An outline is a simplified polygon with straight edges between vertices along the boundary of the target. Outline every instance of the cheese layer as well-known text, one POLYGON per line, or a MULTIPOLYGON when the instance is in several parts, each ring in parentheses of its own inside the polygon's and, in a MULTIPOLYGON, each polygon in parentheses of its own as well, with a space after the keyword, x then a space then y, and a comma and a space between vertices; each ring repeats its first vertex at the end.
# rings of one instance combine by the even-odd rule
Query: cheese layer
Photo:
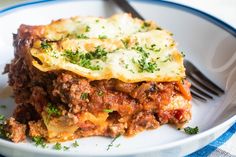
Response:
POLYGON ((92 80, 99 80, 115 78, 125 82, 134 83, 132 82, 151 81, 161 82, 174 81, 178 81, 185 77, 185 69, 183 65, 183 58, 181 53, 177 50, 175 41, 173 39, 171 33, 158 27, 156 23, 152 21, 143 21, 132 17, 128 14, 118 14, 106 19, 94 17, 75 17, 68 19, 61 19, 43 27, 43 38, 35 40, 30 52, 37 59, 33 60, 33 65, 40 70, 46 72, 56 70, 67 70, 92 80))

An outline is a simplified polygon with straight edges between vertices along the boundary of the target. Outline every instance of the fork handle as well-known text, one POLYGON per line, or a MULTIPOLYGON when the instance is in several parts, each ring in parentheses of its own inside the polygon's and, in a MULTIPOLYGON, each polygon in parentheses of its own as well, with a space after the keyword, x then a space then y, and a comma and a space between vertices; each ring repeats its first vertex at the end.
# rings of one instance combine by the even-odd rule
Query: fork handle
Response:
POLYGON ((131 13, 133 17, 140 18, 138 19, 144 20, 144 18, 131 6, 127 0, 111 0, 115 3, 125 12, 131 13))

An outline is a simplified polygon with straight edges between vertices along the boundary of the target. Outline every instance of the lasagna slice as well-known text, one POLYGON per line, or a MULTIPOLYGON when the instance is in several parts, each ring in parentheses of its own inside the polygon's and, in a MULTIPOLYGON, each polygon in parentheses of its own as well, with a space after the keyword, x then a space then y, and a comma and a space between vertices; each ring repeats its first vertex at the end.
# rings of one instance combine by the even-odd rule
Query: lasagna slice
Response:
POLYGON ((183 56, 177 49, 171 33, 161 28, 153 21, 143 21, 128 14, 117 14, 109 18, 87 17, 75 17, 57 20, 47 25, 33 26, 21 25, 14 37, 15 58, 5 69, 9 76, 9 85, 13 88, 15 101, 17 106, 13 114, 15 122, 27 127, 29 136, 33 137, 38 136, 45 138, 48 142, 65 141, 81 137, 94 136, 103 136, 114 137, 118 135, 134 135, 144 130, 157 128, 163 124, 169 123, 180 127, 191 119, 191 96, 189 91, 190 85, 185 79, 185 69, 183 65, 183 56))

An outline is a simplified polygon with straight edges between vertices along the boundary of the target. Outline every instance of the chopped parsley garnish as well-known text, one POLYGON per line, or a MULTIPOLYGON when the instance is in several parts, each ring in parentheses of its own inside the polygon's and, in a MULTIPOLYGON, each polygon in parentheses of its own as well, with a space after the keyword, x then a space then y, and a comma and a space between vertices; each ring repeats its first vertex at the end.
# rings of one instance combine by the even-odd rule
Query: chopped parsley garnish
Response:
POLYGON ((61 150, 62 148, 62 147, 61 143, 59 143, 57 142, 53 147, 53 149, 57 150, 61 150))
POLYGON ((70 50, 66 50, 63 55, 64 56, 65 56, 68 61, 74 64, 77 64, 83 67, 93 70, 100 70, 100 67, 97 65, 93 66, 92 64, 91 66, 91 54, 87 53, 83 54, 85 53, 81 53, 77 51, 75 52, 74 52, 70 50))
POLYGON ((189 134, 190 135, 197 134, 199 132, 199 128, 197 126, 193 128, 191 127, 185 127, 184 129, 185 133, 189 134))
POLYGON ((6 105, 0 105, 0 108, 6 109, 6 105))
POLYGON ((53 50, 50 54, 50 56, 55 57, 53 58, 58 58, 59 57, 59 53, 58 53, 54 51, 53 50))
POLYGON ((83 101, 84 100, 88 99, 89 93, 82 93, 80 97, 83 101))
POLYGON ((85 31, 85 32, 89 32, 90 31, 90 27, 88 26, 86 26, 85 31))
POLYGON ((41 48, 44 49, 52 49, 52 46, 46 41, 42 41, 41 44, 41 48))
POLYGON ((68 61, 74 64, 75 64, 79 65, 88 69, 95 70, 99 70, 102 68, 98 65, 92 65, 91 61, 95 59, 102 59, 100 60, 105 61, 107 58, 107 53, 108 53, 105 49, 100 46, 97 46, 94 51, 86 53, 80 52, 78 51, 74 52, 70 50, 66 50, 63 55, 68 61))
POLYGON ((97 93, 98 96, 103 96, 103 94, 104 94, 102 90, 99 90, 97 93))
POLYGON ((152 44, 149 48, 146 44, 145 47, 146 49, 156 52, 160 52, 161 50, 161 48, 157 48, 157 45, 156 44, 152 44))
POLYGON ((169 54, 163 62, 172 61, 172 56, 169 54))
POLYGON ((99 19, 96 19, 95 22, 98 23, 99 21, 99 19))
POLYGON ((74 147, 78 147, 79 145, 80 144, 76 141, 71 145, 74 147))
POLYGON ((82 34, 78 34, 77 37, 79 39, 88 39, 88 37, 86 35, 82 34))
POLYGON ((0 114, 0 121, 1 121, 5 119, 5 116, 0 114))
POLYGON ((151 24, 147 22, 144 22, 141 27, 142 29, 146 29, 151 26, 151 24))
POLYGON ((183 57, 185 57, 185 55, 183 51, 181 51, 182 58, 183 57))
POLYGON ((98 38, 101 39, 106 39, 109 38, 105 35, 99 35, 98 38))
POLYGON ((75 51, 77 52, 74 52, 70 50, 66 50, 63 55, 64 56, 68 59, 68 61, 74 64, 77 64, 79 59, 79 52, 75 51))
POLYGON ((143 49, 143 47, 136 46, 136 47, 131 48, 137 51, 141 54, 141 59, 138 59, 136 62, 133 57, 132 60, 133 63, 138 65, 139 71, 137 72, 145 72, 154 73, 152 72, 159 70, 157 71, 161 70, 157 67, 157 64, 153 61, 148 61, 148 58, 150 54, 143 49))
POLYGON ((48 103, 47 109, 47 113, 50 115, 60 116, 61 114, 61 112, 56 106, 51 104, 52 103, 48 103))
POLYGON ((147 61, 147 59, 143 57, 139 60, 138 59, 139 71, 140 72, 145 72, 145 71, 150 73, 154 73, 152 72, 159 70, 157 71, 161 70, 158 68, 156 63, 154 62, 147 61))
POLYGON ((69 147, 67 146, 63 146, 63 150, 65 151, 69 149, 69 147))
POLYGON ((112 113, 114 111, 111 109, 104 109, 103 111, 108 113, 112 113))
POLYGON ((41 146, 43 148, 47 147, 46 146, 46 144, 43 138, 39 136, 36 136, 32 138, 32 141, 35 142, 36 147, 41 146))
POLYGON ((126 49, 127 48, 128 48, 129 41, 124 39, 125 40, 121 39, 121 41, 126 49))
POLYGON ((81 54, 79 57, 79 61, 76 63, 73 64, 77 64, 88 69, 95 70, 99 70, 102 68, 98 65, 91 65, 91 59, 92 61, 91 56, 91 54, 89 53, 85 53, 87 54, 81 54))
POLYGON ((69 147, 67 146, 62 146, 61 143, 57 142, 53 147, 53 149, 58 150, 62 150, 63 149, 65 151, 69 149, 69 147))
POLYGON ((105 50, 105 49, 100 46, 97 46, 94 52, 90 52, 92 56, 91 55, 91 59, 99 59, 106 60, 106 57, 108 52, 106 51, 105 50))
POLYGON ((107 149, 107 151, 112 147, 114 143, 121 135, 119 135, 115 137, 108 146, 107 149))
POLYGON ((0 124, 0 137, 4 138, 8 137, 6 135, 6 132, 4 128, 4 124, 0 124))
POLYGON ((139 52, 144 59, 145 57, 145 59, 149 57, 150 54, 143 49, 143 47, 137 46, 131 48, 139 52))
POLYGON ((7 138, 9 134, 10 133, 6 132, 5 127, 4 123, 3 125, 5 118, 5 116, 0 114, 0 137, 5 138, 7 138))

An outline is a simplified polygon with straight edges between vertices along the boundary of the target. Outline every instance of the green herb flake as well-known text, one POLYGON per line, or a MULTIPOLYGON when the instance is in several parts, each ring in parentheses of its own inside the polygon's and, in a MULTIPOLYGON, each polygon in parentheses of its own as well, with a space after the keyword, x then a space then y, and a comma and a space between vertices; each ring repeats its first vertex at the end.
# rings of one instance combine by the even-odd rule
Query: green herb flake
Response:
POLYGON ((69 150, 70 147, 66 146, 63 146, 63 149, 64 151, 69 150))
POLYGON ((109 52, 105 51, 105 49, 100 46, 97 46, 94 52, 91 52, 92 56, 92 58, 97 59, 102 59, 104 61, 108 58, 106 57, 108 53, 109 52))
POLYGON ((97 93, 98 96, 103 96, 104 94, 105 93, 101 90, 100 89, 97 93))
POLYGON ((88 39, 88 37, 86 35, 82 34, 78 34, 76 37, 79 39, 88 39))
POLYGON ((71 145, 74 147, 78 147, 79 145, 80 144, 76 141, 71 145))
POLYGON ((105 35, 99 35, 98 38, 101 39, 106 39, 109 38, 105 35))
POLYGON ((156 30, 162 30, 162 28, 160 27, 156 27, 156 30))
POLYGON ((104 109, 103 111, 108 113, 112 113, 114 111, 111 109, 104 109))
POLYGON ((145 47, 146 49, 156 52, 160 52, 161 50, 161 48, 158 48, 156 44, 152 44, 149 48, 146 44, 145 47))
POLYGON ((46 41, 42 41, 41 44, 41 48, 44 49, 52 49, 52 46, 46 41))
POLYGON ((53 50, 50 54, 51 57, 58 58, 59 56, 60 55, 56 52, 54 51, 53 50))
POLYGON ((147 58, 148 58, 150 54, 143 49, 143 47, 137 46, 135 47, 133 47, 131 48, 137 51, 141 54, 142 57, 147 58))
POLYGON ((83 101, 84 100, 88 99, 89 93, 82 93, 80 97, 83 101))
POLYGON ((6 135, 6 132, 4 128, 4 124, 0 124, 0 137, 4 138, 8 137, 6 135))
POLYGON ((184 128, 185 133, 186 133, 190 135, 197 134, 199 132, 199 128, 197 126, 193 128, 192 127, 188 127, 184 128))
POLYGON ((62 147, 61 143, 59 143, 57 142, 53 147, 53 149, 57 150, 61 150, 62 148, 62 147))
POLYGON ((107 149, 107 151, 111 149, 110 148, 113 146, 114 142, 122 135, 119 135, 115 137, 108 146, 107 149))
POLYGON ((0 121, 3 121, 5 118, 5 116, 0 114, 0 121))
POLYGON ((166 57, 166 59, 162 61, 164 62, 169 62, 167 61, 171 62, 172 60, 172 56, 170 54, 166 57))
POLYGON ((87 25, 85 28, 85 32, 89 32, 91 28, 87 25))
POLYGON ((99 19, 96 19, 95 22, 98 23, 99 21, 99 19))
POLYGON ((0 105, 0 108, 5 109, 7 108, 6 105, 0 105))
POLYGON ((87 53, 77 52, 79 51, 74 52, 70 50, 66 50, 63 55, 68 61, 74 64, 76 64, 89 69, 94 70, 99 70, 102 68, 98 65, 91 65, 91 60, 94 59, 95 59, 92 53, 87 53))
POLYGON ((61 111, 54 105, 51 104, 53 103, 48 103, 47 108, 46 110, 49 116, 53 115, 56 116, 60 116, 61 115, 61 111))
POLYGON ((152 61, 148 61, 148 58, 150 54, 143 49, 145 48, 139 46, 133 47, 131 48, 137 51, 141 54, 141 58, 136 61, 132 58, 132 60, 133 64, 137 65, 139 69, 138 73, 139 71, 139 73, 143 72, 147 72, 152 73, 155 71, 159 71, 160 69, 159 67, 158 69, 156 62, 152 61))
POLYGON ((146 29, 151 26, 151 24, 147 22, 143 22, 142 26, 141 27, 142 29, 146 29))
POLYGON ((182 58, 183 57, 185 57, 185 55, 183 51, 181 51, 182 58))
POLYGON ((161 69, 158 68, 156 63, 155 62, 151 62, 147 61, 147 59, 143 57, 139 60, 138 59, 139 71, 140 72, 146 72, 144 71, 151 73, 153 73, 154 71, 158 71, 161 69))
POLYGON ((62 55, 63 56, 70 62, 74 64, 76 64, 85 68, 93 70, 99 70, 102 68, 98 65, 92 65, 91 61, 95 59, 102 59, 100 60, 105 61, 107 59, 107 55, 108 53, 105 49, 100 46, 97 46, 94 51, 88 53, 80 52, 78 51, 74 52, 70 50, 66 50, 62 55))
POLYGON ((126 49, 127 48, 128 48, 129 41, 127 40, 125 40, 121 39, 121 41, 126 49))
POLYGON ((43 138, 39 136, 36 136, 32 138, 32 141, 35 142, 36 147, 41 146, 43 148, 45 148, 47 146, 43 138))

